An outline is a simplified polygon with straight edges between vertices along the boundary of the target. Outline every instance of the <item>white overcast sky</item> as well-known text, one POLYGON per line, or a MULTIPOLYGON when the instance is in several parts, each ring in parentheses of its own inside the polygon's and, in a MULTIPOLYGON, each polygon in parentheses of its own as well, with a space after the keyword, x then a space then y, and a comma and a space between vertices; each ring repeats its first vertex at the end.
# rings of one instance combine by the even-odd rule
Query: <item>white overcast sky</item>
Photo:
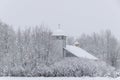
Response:
POLYGON ((19 27, 24 28, 27 26, 33 26, 37 25, 44 24, 48 25, 50 29, 54 30, 57 29, 58 24, 61 24, 61 27, 68 35, 73 36, 78 36, 82 34, 83 33, 89 34, 93 32, 96 32, 107 29, 111 29, 111 30, 119 39, 120 35, 120 0, 0 0, 0 19, 4 22, 8 24, 13 26, 16 30, 19 27))

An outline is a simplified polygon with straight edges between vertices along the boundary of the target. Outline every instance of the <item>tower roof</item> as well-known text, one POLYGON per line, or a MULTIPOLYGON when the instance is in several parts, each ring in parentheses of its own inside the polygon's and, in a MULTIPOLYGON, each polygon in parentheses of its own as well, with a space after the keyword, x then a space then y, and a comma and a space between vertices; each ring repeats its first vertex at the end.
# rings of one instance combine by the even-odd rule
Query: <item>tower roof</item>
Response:
POLYGON ((65 32, 63 30, 59 28, 53 32, 53 36, 66 36, 65 32))

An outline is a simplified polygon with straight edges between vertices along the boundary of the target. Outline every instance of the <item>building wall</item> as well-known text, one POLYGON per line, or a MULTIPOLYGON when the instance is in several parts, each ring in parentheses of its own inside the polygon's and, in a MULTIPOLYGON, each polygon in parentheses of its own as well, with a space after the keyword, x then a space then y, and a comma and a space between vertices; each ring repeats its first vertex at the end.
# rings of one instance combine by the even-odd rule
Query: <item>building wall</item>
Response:
POLYGON ((66 46, 66 37, 64 36, 53 36, 53 39, 56 45, 57 49, 57 53, 60 58, 63 58, 64 56, 64 52, 65 54, 64 49, 66 46))
POLYGON ((78 57, 74 55, 73 54, 66 50, 65 51, 65 57, 78 57))

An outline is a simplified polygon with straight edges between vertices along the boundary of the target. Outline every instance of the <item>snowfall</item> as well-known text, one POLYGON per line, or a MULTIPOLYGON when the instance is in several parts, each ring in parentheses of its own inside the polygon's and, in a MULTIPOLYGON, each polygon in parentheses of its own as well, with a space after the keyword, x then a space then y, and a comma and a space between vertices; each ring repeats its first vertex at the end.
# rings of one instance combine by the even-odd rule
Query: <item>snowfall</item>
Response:
POLYGON ((43 77, 1 77, 0 80, 120 80, 120 78, 116 78, 104 77, 97 77, 91 78, 93 77, 89 78, 91 77, 80 77, 82 78, 74 77, 53 77, 55 78, 51 77, 45 77, 47 78, 43 77))

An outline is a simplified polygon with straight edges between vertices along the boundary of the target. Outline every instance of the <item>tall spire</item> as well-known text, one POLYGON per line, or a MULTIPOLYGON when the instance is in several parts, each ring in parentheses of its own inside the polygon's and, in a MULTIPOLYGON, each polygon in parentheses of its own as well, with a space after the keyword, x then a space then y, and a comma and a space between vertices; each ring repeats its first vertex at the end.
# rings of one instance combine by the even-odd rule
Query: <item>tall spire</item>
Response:
POLYGON ((58 24, 58 29, 62 28, 61 27, 61 24, 58 24))

